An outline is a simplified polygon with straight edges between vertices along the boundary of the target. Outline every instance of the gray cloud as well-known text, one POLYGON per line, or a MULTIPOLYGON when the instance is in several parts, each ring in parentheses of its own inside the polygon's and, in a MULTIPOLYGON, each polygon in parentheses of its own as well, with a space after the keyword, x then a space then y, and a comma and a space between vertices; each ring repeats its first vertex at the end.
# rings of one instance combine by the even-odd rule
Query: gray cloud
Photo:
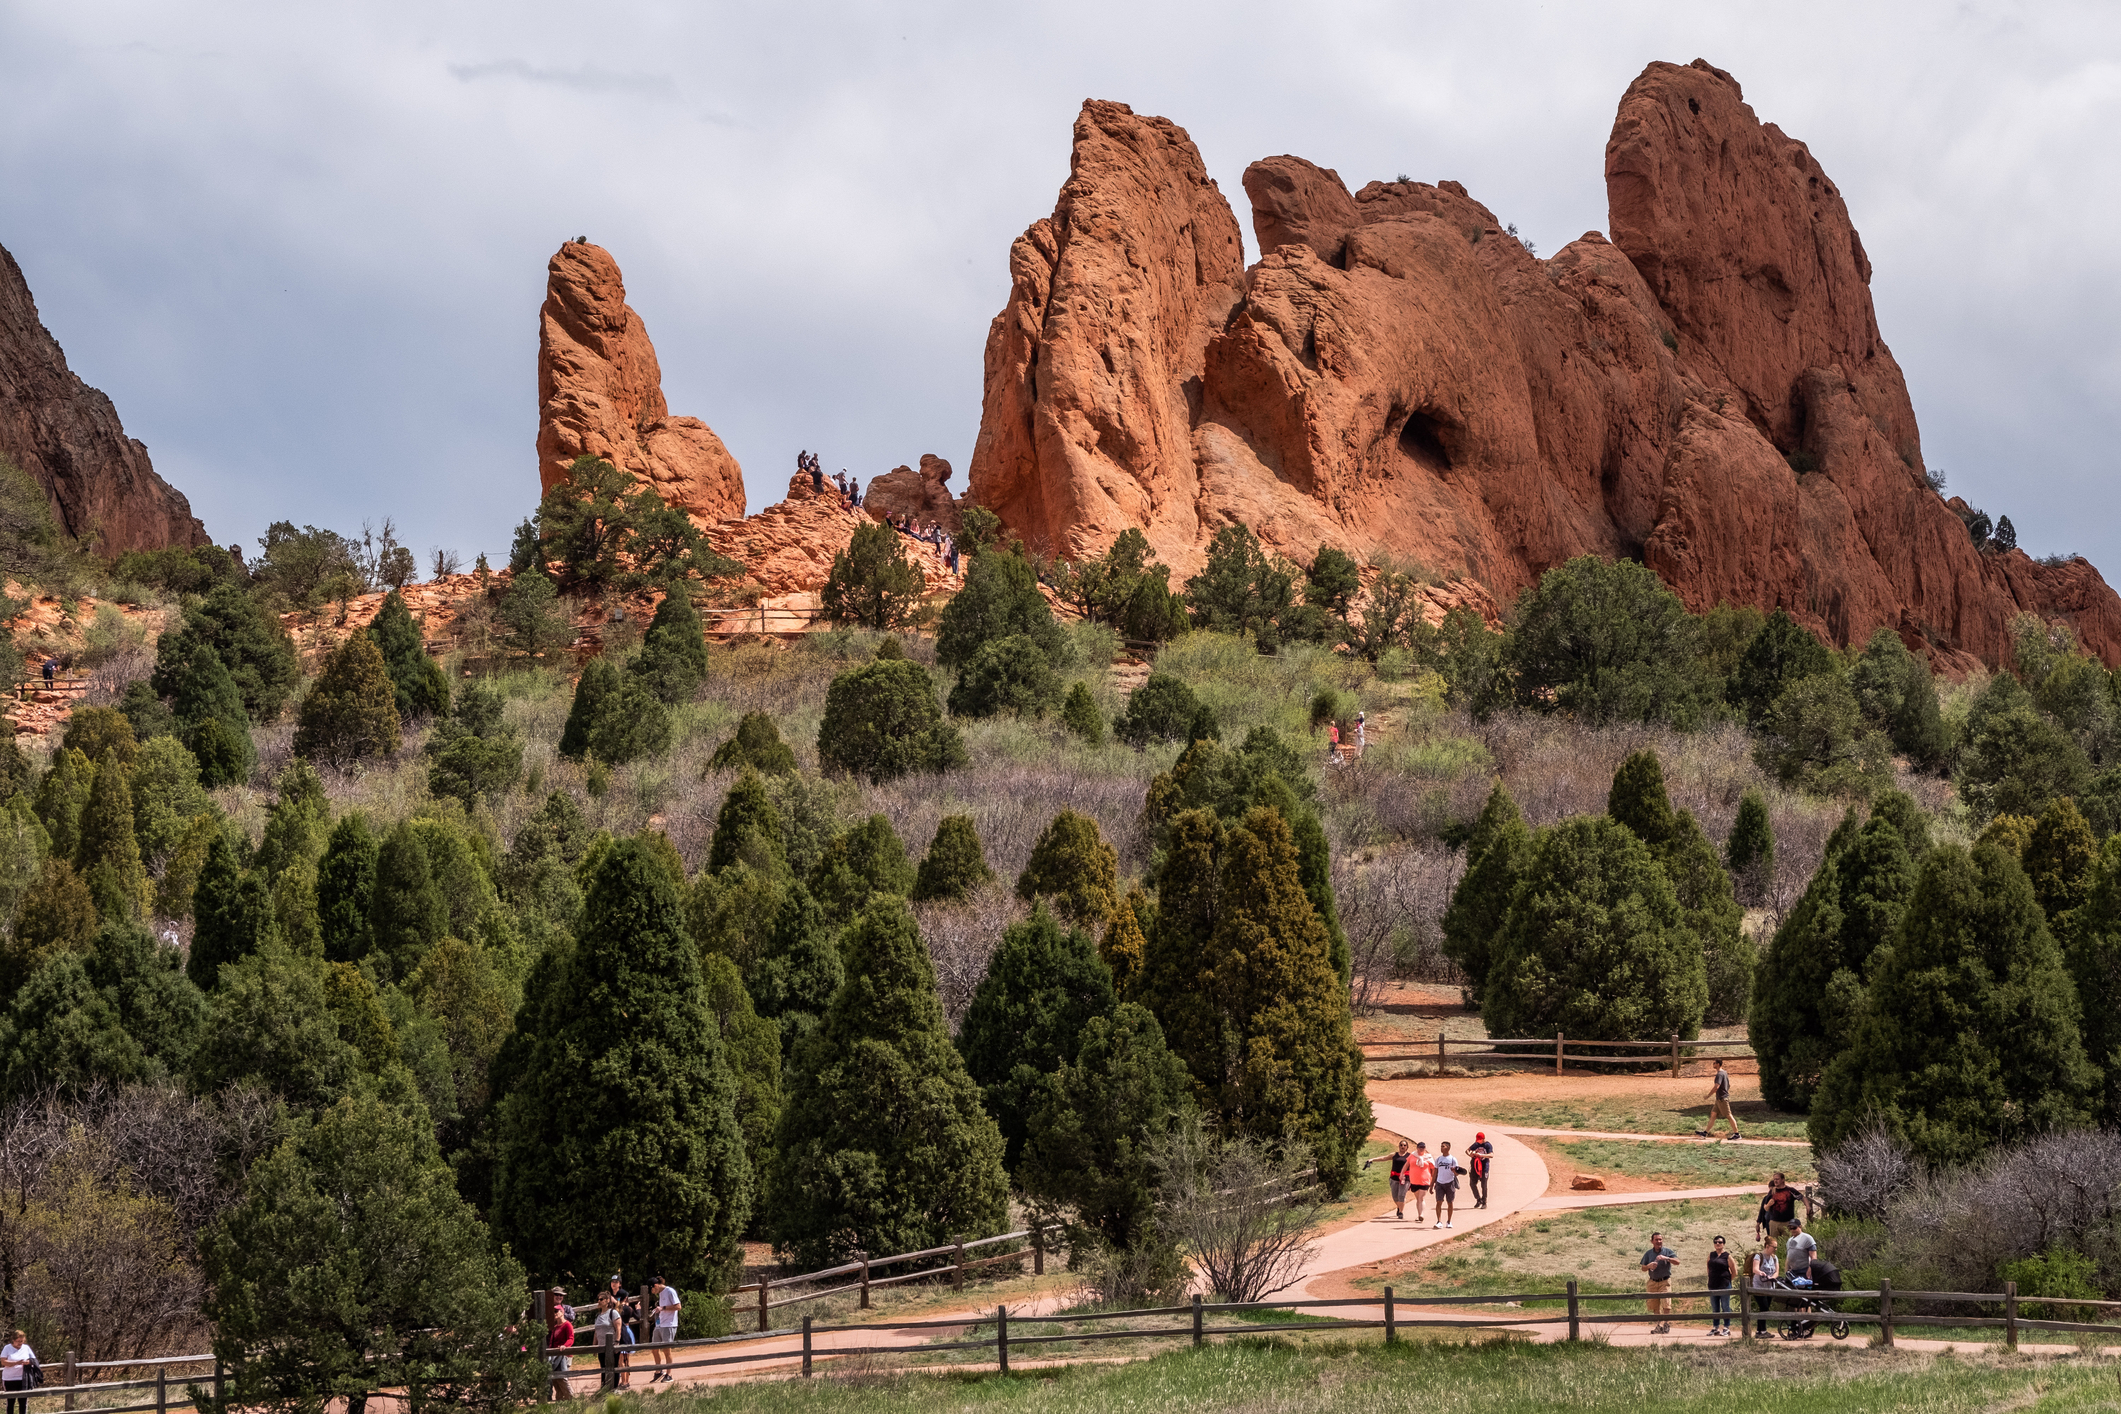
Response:
POLYGON ((668 98, 676 93, 676 84, 668 75, 611 71, 592 64, 566 69, 538 67, 520 59, 507 59, 483 63, 446 65, 448 72, 460 81, 471 82, 492 79, 512 79, 592 93, 631 93, 668 98))

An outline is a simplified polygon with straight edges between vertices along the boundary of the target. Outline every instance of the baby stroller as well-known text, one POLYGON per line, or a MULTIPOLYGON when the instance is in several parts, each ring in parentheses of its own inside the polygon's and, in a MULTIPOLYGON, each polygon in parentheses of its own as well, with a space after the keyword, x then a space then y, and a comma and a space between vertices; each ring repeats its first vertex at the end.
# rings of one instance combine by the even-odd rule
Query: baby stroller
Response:
MULTIPOLYGON (((1785 1292, 1784 1309, 1791 1312, 1826 1316, 1831 1335, 1838 1340, 1846 1339, 1850 1332, 1850 1325, 1844 1320, 1832 1319, 1837 1313, 1833 1299, 1824 1293, 1840 1292, 1843 1288, 1841 1273, 1833 1264, 1815 1256, 1805 1274, 1778 1282, 1778 1290, 1785 1292)), ((1809 1319, 1799 1319, 1782 1324, 1782 1339, 1799 1340, 1811 1338, 1819 1322, 1809 1319)))

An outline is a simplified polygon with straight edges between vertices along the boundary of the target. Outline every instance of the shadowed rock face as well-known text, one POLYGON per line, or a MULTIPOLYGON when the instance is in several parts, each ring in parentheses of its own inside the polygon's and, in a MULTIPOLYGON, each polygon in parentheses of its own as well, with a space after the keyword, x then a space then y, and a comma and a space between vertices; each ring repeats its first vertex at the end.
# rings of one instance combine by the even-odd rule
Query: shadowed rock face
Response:
POLYGON ((126 436, 111 399, 70 372, 61 347, 41 323, 30 290, 13 256, 0 248, 0 451, 45 486, 66 532, 75 536, 96 535, 96 548, 106 555, 172 546, 189 547, 209 543, 203 524, 192 515, 187 498, 155 473, 145 445, 126 436))
POLYGON ((621 272, 607 251, 585 242, 563 244, 548 266, 548 293, 542 309, 538 371, 539 428, 537 442, 541 488, 545 491, 566 480, 571 463, 579 454, 602 456, 704 525, 744 514, 745 496, 740 467, 715 433, 697 417, 671 417, 660 384, 660 366, 640 316, 627 305, 621 272))
POLYGON ((1877 329, 1866 257, 1840 194, 1803 145, 1757 120, 1732 76, 1701 62, 1650 65, 1622 97, 1606 159, 1612 240, 1594 231, 1539 260, 1457 183, 1372 183, 1351 194, 1337 174, 1290 155, 1255 162, 1244 176, 1262 259, 1240 271, 1233 219, 1184 131, 1115 103, 1089 102, 1076 122, 1073 169, 1052 217, 1035 223, 1011 248, 1011 299, 989 328, 983 422, 969 473, 972 496, 1040 550, 1091 555, 1132 524, 1183 574, 1197 567, 1216 528, 1243 520, 1274 548, 1306 560, 1322 545, 1416 559, 1438 573, 1475 579, 1503 604, 1554 564, 1581 553, 1642 558, 1697 611, 1723 601, 1783 609, 1837 643, 1860 643, 1883 625, 1948 668, 2003 658, 2009 617, 2024 609, 2067 619, 2107 663, 2121 663, 2121 601, 2087 563, 2046 568, 2020 552, 1982 553, 1924 478, 1919 435, 1903 376, 1877 329))

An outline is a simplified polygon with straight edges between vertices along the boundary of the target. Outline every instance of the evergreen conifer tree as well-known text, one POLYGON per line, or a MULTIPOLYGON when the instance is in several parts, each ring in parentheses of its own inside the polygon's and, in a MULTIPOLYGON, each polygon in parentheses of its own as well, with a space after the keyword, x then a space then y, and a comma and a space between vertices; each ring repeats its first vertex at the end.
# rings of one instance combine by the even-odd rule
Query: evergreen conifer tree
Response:
POLYGON ((1075 1055, 1088 1021, 1110 1015, 1117 1004, 1110 974, 1088 934, 1078 929, 1063 930, 1041 902, 1030 918, 1006 928, 961 1023, 956 1042, 969 1076, 980 1086, 985 1109, 994 1119, 1005 1141, 1004 1165, 1014 1171, 1028 1135, 1031 1112, 1041 1102, 1048 1078, 1075 1055))
POLYGON ((584 666, 576 685, 571 706, 557 749, 559 755, 571 760, 581 761, 590 751, 590 734, 606 700, 615 695, 620 684, 620 676, 616 668, 604 658, 591 658, 584 666))
POLYGON ((163 861, 165 870, 196 817, 216 810, 201 784, 198 762, 189 750, 173 736, 161 736, 143 742, 130 781, 134 804, 136 837, 144 859, 163 861))
POLYGON ((213 646, 200 641, 180 656, 166 638, 154 681, 156 690, 171 695, 173 715, 180 735, 199 761, 203 783, 210 787, 247 781, 256 762, 243 693, 213 646))
POLYGON ((1676 823, 1661 770, 1661 763, 1654 750, 1642 749, 1628 756, 1616 772, 1609 794, 1608 813, 1611 818, 1628 828, 1656 855, 1665 850, 1673 840, 1676 823))
POLYGON ((226 832, 216 831, 196 884, 194 898, 194 929, 187 966, 189 979, 203 992, 213 991, 219 982, 221 968, 261 949, 274 935, 274 915, 268 885, 260 874, 243 869, 226 832))
POLYGON ((782 1100, 782 1061, 780 1029, 773 1020, 759 1017, 737 966, 727 956, 709 955, 702 959, 702 987, 709 1015, 715 1026, 736 1091, 734 1112, 755 1186, 762 1183, 769 1168, 782 1100))
POLYGON ((1153 742, 1176 741, 1187 739, 1202 705, 1186 683, 1175 675, 1152 672, 1149 678, 1129 694, 1127 706, 1112 727, 1114 738, 1140 749, 1153 742))
POLYGON ((95 768, 82 752, 63 748, 53 753, 51 764, 39 782, 35 799, 35 810, 47 834, 52 852, 71 861, 78 855, 81 835, 81 817, 92 789, 95 768))
POLYGON ((131 722, 115 708, 95 707, 76 707, 69 716, 62 742, 64 750, 80 750, 88 760, 100 767, 112 760, 129 769, 135 764, 139 744, 131 722))
POLYGON ((137 1042, 150 1062, 150 1074, 183 1078, 203 1032, 207 1011, 204 995, 187 979, 180 959, 145 928, 136 924, 106 924, 99 930, 86 960, 87 978, 112 1005, 125 1032, 137 1042))
POLYGON ((1928 1164, 1962 1164, 1995 1145, 2019 1142, 2044 1132, 2080 1127, 2092 1119, 2098 1075, 2083 1051, 2077 994, 2024 872, 2011 856, 1992 846, 1940 845, 1925 857, 1897 939, 1870 988, 1853 1044, 1829 1065, 1813 1102, 1809 1130, 1815 1146, 1829 1150, 1875 1119, 1928 1164))
POLYGON ((186 608, 183 625, 176 633, 165 633, 158 643, 157 667, 149 682, 157 695, 178 698, 178 720, 186 720, 185 689, 179 680, 185 673, 185 665, 198 666, 200 648, 211 652, 236 686, 247 720, 265 723, 275 719, 302 676, 292 641, 276 616, 250 594, 230 581, 215 585, 201 601, 186 608))
POLYGON ((1353 1043, 1347 990, 1333 970, 1327 932, 1301 886, 1295 842, 1280 811, 1257 806, 1230 830, 1209 810, 1186 811, 1171 822, 1140 984, 1141 997, 1165 1030, 1167 1041, 1195 1078, 1204 1110, 1230 1129, 1274 1143, 1293 1133, 1311 1147, 1324 1186, 1337 1194, 1352 1180, 1355 1160, 1372 1124, 1359 1051, 1353 1043))
POLYGON ((405 978, 418 966, 432 947, 450 932, 450 908, 434 877, 426 834, 410 820, 400 822, 382 840, 377 851, 374 882, 370 890, 369 931, 375 955, 388 966, 390 978, 405 978))
POLYGON ((1093 695, 1086 683, 1078 682, 1070 687, 1063 701, 1060 716, 1062 725, 1088 745, 1094 747, 1103 745, 1106 737, 1106 723, 1093 695))
POLYGON ((815 1034, 800 1045, 780 1123, 766 1213, 777 1249, 806 1268, 836 1261, 857 1250, 876 1253, 904 1252, 1001 1231, 1009 1216, 1002 1139, 948 1035, 927 950, 902 900, 886 897, 872 903, 846 934, 847 974, 815 1034))
POLYGON ((312 766, 298 756, 282 770, 275 782, 277 796, 267 815, 263 837, 251 864, 271 879, 287 868, 314 863, 325 849, 332 813, 320 779, 312 766))
POLYGON ((1512 797, 1498 778, 1465 845, 1466 868, 1442 919, 1443 951, 1465 975, 1468 1001, 1478 1007, 1498 952, 1499 939, 1517 883, 1529 865, 1533 840, 1512 797))
POLYGON ((1542 832, 1513 900, 1481 998, 1482 1019, 1493 1035, 1538 1036, 1559 1030, 1584 1039, 1623 1040, 1673 1033, 1696 1036, 1708 996, 1701 941, 1687 925, 1668 877, 1639 838, 1613 819, 1575 817, 1542 832))
POLYGON ((394 700, 401 722, 438 716, 448 712, 450 701, 449 683, 438 663, 426 653, 421 635, 398 589, 387 592, 367 632, 375 640, 394 688, 394 700))
POLYGON ((370 919, 379 848, 362 812, 348 811, 334 826, 318 870, 317 895, 323 956, 331 962, 358 962, 375 949, 370 919))
POLYGON ((643 680, 627 675, 600 706, 589 736, 589 750, 598 760, 613 765, 660 757, 670 749, 676 726, 669 710, 643 680))
POLYGON ((495 1224, 541 1276, 602 1269, 662 1272, 682 1290, 717 1291, 732 1283, 742 1261, 738 1241, 751 1216, 754 1181, 736 1114, 737 1090, 701 977, 696 949, 684 932, 677 892, 644 843, 620 839, 603 855, 590 882, 580 928, 553 995, 564 1000, 540 1026, 521 1074, 502 1103, 494 1207, 495 1224), (657 1222, 644 1225, 628 1205, 611 1201, 613 1175, 636 1170, 655 1175, 657 1222))
POLYGON ((778 810, 756 771, 747 769, 721 802, 706 868, 716 872, 739 861, 770 877, 785 878, 788 872, 782 826, 778 810))
POLYGON ((1117 996, 1131 1000, 1137 996, 1142 980, 1147 949, 1147 930, 1153 920, 1154 909, 1143 889, 1136 884, 1108 922, 1100 944, 1100 953, 1112 974, 1117 996))
POLYGON ((968 668, 983 648, 1019 635, 1031 639, 1030 650, 1050 668, 1066 665, 1068 642, 1038 585, 1036 572, 1029 560, 1019 553, 1000 552, 976 556, 967 571, 962 589, 943 607, 936 640, 936 660, 945 667, 968 668))
POLYGON ((114 1006, 90 982, 84 955, 64 951, 49 958, 26 977, 0 1024, 0 1094, 16 1102, 43 1091, 73 1100, 94 1084, 124 1086, 139 1083, 154 1074, 148 1056, 126 1029, 114 1006))
POLYGON ((1034 1199, 1073 1211, 1075 1221, 1094 1235, 1098 1244, 1115 1251, 1134 1251, 1153 1237, 1158 1183, 1152 1155, 1156 1138, 1193 1108, 1191 1079, 1183 1063, 1168 1050, 1154 1017, 1144 1007, 1122 1002, 1110 1016, 1092 1017, 1085 1025, 1075 1057, 1047 1079, 1017 1171, 1021 1187, 1034 1199))
POLYGON ((1629 755, 1617 772, 1609 796, 1609 815, 1641 838, 1671 882, 1682 911, 1682 924, 1701 941, 1708 992, 1705 1019, 1712 1025, 1726 1025, 1744 1017, 1757 956, 1742 930, 1743 914, 1736 901, 1731 882, 1691 812, 1672 810, 1656 753, 1646 749, 1629 755))
POLYGON ((1103 839, 1095 821, 1069 808, 1058 813, 1038 838, 1014 888, 1022 899, 1051 898, 1059 916, 1073 926, 1093 926, 1109 918, 1119 903, 1116 850, 1103 839))
POLYGON ((939 772, 963 766, 969 760, 958 728, 944 721, 933 681, 924 667, 907 659, 879 657, 877 661, 836 676, 830 685, 817 740, 817 755, 821 770, 867 776, 873 784, 918 771, 939 772))
POLYGON ((1759 904, 1774 876, 1775 843, 1764 797, 1756 786, 1747 789, 1741 798, 1733 828, 1726 847, 1726 865, 1735 882, 1737 896, 1745 903, 1759 904))
POLYGON ((2104 1073, 2096 1115, 2101 1126, 2111 1129, 2121 1124, 2121 834, 2106 840, 2083 901, 2072 913, 2067 960, 2077 988, 2082 1012, 2082 1035, 2089 1060, 2104 1073))
POLYGON ((429 759, 429 790, 435 796, 454 798, 470 810, 483 798, 496 798, 508 791, 521 775, 523 750, 514 728, 505 722, 504 705, 496 692, 475 683, 466 687, 458 696, 449 715, 435 724, 422 751, 429 759))
POLYGON ((77 869, 88 880, 100 913, 104 919, 131 921, 144 916, 152 904, 152 890, 142 861, 135 832, 129 769, 115 757, 95 772, 87 801, 82 809, 75 861, 77 869))
MULTIPOLYGON (((357 1091, 374 1089, 376 1078, 364 1068, 364 1055, 342 1035, 342 1020, 333 1007, 330 963, 295 956, 274 940, 225 967, 210 997, 208 1019, 192 1059, 190 1081, 196 1093, 215 1093, 233 1085, 257 1086, 299 1113, 320 1110, 357 1091)), ((391 1077, 390 1098, 399 1102, 413 1100, 401 1071, 391 1077)))
POLYGON ((845 977, 840 946, 815 899, 801 883, 790 885, 774 915, 767 939, 744 976, 759 1016, 772 1020, 780 1028, 783 1058, 793 1057, 801 1039, 815 1029, 845 977))
POLYGON ((795 774, 797 766, 792 750, 782 738, 772 717, 762 712, 747 712, 740 721, 735 735, 718 747, 709 764, 709 769, 715 771, 737 769, 748 766, 767 776, 783 776, 795 774))
POLYGON ((1005 712, 1038 720, 1057 705, 1061 696, 1061 680, 1044 651, 1031 636, 1020 634, 985 642, 962 668, 946 702, 952 717, 989 717, 1005 712))
POLYGON ((1786 611, 1777 608, 1741 655, 1726 688, 1726 700, 1757 727, 1765 718, 1770 707, 1786 688, 1803 678, 1833 671, 1833 656, 1815 634, 1795 622, 1786 611))
POLYGON ((1882 626, 1876 631, 1851 672, 1851 686, 1867 720, 1887 734, 1895 749, 1908 756, 1916 766, 1927 769, 1938 766, 1950 750, 1950 737, 1941 717, 1939 700, 1927 661, 1910 652, 1893 629, 1882 626))
POLYGON ((89 886, 63 857, 54 852, 44 857, 36 880, 25 891, 15 911, 13 925, 0 945, 0 996, 9 996, 49 958, 64 953, 85 951, 90 945, 101 923, 89 886))
POLYGON ((833 928, 842 926, 879 894, 907 895, 915 882, 915 871, 902 841, 883 814, 875 814, 835 838, 814 867, 807 885, 833 928))
POLYGON ((296 754, 343 767, 364 757, 393 755, 401 742, 401 725, 396 703, 396 691, 374 640, 365 634, 354 634, 330 655, 320 676, 300 707, 294 744, 296 754))
POLYGON ((2035 825, 2023 853, 2023 865, 2056 940, 2066 945, 2075 920, 2067 917, 2087 900, 2100 854, 2098 841, 2072 799, 2058 798, 2047 805, 2035 825))
POLYGON ((685 585, 673 585, 660 600, 640 651, 629 668, 664 704, 674 705, 689 701, 708 675, 708 656, 704 627, 685 585))
POLYGON ((910 898, 914 901, 945 900, 962 901, 975 889, 996 878, 986 859, 971 815, 955 814, 943 817, 917 871, 910 898))

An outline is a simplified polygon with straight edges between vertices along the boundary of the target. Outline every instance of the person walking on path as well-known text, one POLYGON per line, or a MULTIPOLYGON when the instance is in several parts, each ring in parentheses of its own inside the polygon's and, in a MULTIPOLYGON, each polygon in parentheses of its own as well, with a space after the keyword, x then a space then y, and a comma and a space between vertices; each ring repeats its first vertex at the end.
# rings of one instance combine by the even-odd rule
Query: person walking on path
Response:
POLYGON ((1724 1057, 1717 1057, 1708 1098, 1712 1107, 1707 1126, 1696 1132, 1698 1137, 1710 1137, 1717 1119, 1722 1118, 1728 1125, 1728 1138, 1734 1141, 1742 1137, 1733 1115, 1731 1103, 1731 1080, 1724 1057))
MULTIPOLYGON (((1405 1218, 1404 1205, 1411 1189, 1412 1157, 1410 1142, 1402 1137, 1390 1159, 1389 1188, 1395 1207, 1395 1216, 1401 1220, 1405 1218)), ((1376 1159, 1364 1159, 1363 1167, 1367 1169, 1376 1159)))
POLYGON ((1355 724, 1355 746, 1358 759, 1362 757, 1366 751, 1366 733, 1365 716, 1360 710, 1356 715, 1355 724))
MULTIPOLYGON (((575 1342, 575 1331, 563 1288, 554 1287, 549 1294, 551 1303, 546 1343, 548 1351, 571 1349, 575 1342)), ((551 1377, 552 1398, 556 1400, 572 1400, 573 1394, 567 1373, 571 1365, 571 1356, 564 1354, 548 1354, 551 1377)))
POLYGON ((1804 1228, 1802 1219, 1793 1218, 1790 1224, 1790 1233, 1787 1239, 1783 1263, 1784 1279, 1809 1278, 1809 1269, 1817 1249, 1817 1242, 1804 1228))
POLYGON ((1651 1334, 1670 1334, 1671 1305, 1669 1296, 1661 1294, 1670 1292, 1670 1275, 1677 1253, 1664 1245, 1662 1232, 1654 1232, 1650 1239, 1650 1246, 1641 1259, 1640 1268, 1646 1274, 1648 1296, 1646 1307, 1648 1313, 1665 1318, 1651 1329, 1651 1334))
POLYGON ((54 682, 57 666, 55 659, 48 656, 41 662, 41 676, 46 688, 50 688, 54 682))
MULTIPOLYGON (((1772 1244, 1762 1246, 1751 1258, 1748 1277, 1755 1294, 1753 1303, 1756 1311, 1765 1313, 1772 1308, 1772 1295, 1779 1272, 1779 1263, 1772 1244)), ((1756 1319, 1756 1336, 1765 1337, 1768 1333, 1768 1322, 1756 1319)))
POLYGON ((1778 1171, 1772 1175, 1768 1192, 1763 1198, 1756 1214, 1756 1239, 1772 1242, 1779 1241, 1787 1236, 1796 1217, 1796 1206, 1799 1194, 1788 1185, 1785 1173, 1778 1171))
POLYGON ((1711 1292, 1712 1319, 1709 1336, 1726 1336, 1730 1333, 1731 1289, 1734 1284, 1734 1261, 1726 1247, 1726 1239, 1719 1235, 1713 1239, 1713 1248, 1707 1260, 1707 1287, 1711 1292), (1720 1322, 1715 1317, 1720 1314, 1722 1318, 1720 1322))
POLYGON ((600 1393, 612 1393, 618 1389, 618 1362, 620 1339, 624 1326, 624 1315, 620 1303, 607 1291, 598 1298, 593 1338, 600 1371, 600 1393))
POLYGON ((1493 1163, 1494 1147, 1486 1138, 1484 1132, 1479 1132, 1468 1151, 1469 1165, 1469 1188, 1476 1209, 1485 1209, 1487 1205, 1490 1178, 1493 1163))
POLYGON ((1329 722, 1328 727, 1329 751, 1329 764, 1341 764, 1343 760, 1341 749, 1340 734, 1338 724, 1329 722))
POLYGON ((653 1282, 653 1293, 655 1300, 655 1324, 651 1337, 651 1358, 653 1363, 662 1367, 651 1379, 651 1383, 671 1381, 673 1377, 670 1369, 674 1356, 669 1348, 676 1338, 678 1319, 682 1303, 675 1289, 656 1276, 653 1282))
POLYGON ((1455 1214, 1455 1198, 1461 1161, 1452 1154, 1450 1141, 1443 1141, 1435 1167, 1435 1205, 1437 1220, 1434 1225, 1438 1229, 1452 1229, 1455 1214))
POLYGON ((38 1359, 23 1330, 12 1331, 12 1338, 0 1351, 0 1385, 4 1385, 6 1414, 28 1414, 28 1393, 36 1384, 31 1377, 31 1371, 38 1359))
POLYGON ((1424 1209, 1427 1196, 1433 1183, 1436 1169, 1434 1160, 1429 1156, 1425 1142, 1417 1141, 1413 1158, 1411 1188, 1415 1209, 1414 1221, 1418 1224, 1424 1220, 1424 1209))

